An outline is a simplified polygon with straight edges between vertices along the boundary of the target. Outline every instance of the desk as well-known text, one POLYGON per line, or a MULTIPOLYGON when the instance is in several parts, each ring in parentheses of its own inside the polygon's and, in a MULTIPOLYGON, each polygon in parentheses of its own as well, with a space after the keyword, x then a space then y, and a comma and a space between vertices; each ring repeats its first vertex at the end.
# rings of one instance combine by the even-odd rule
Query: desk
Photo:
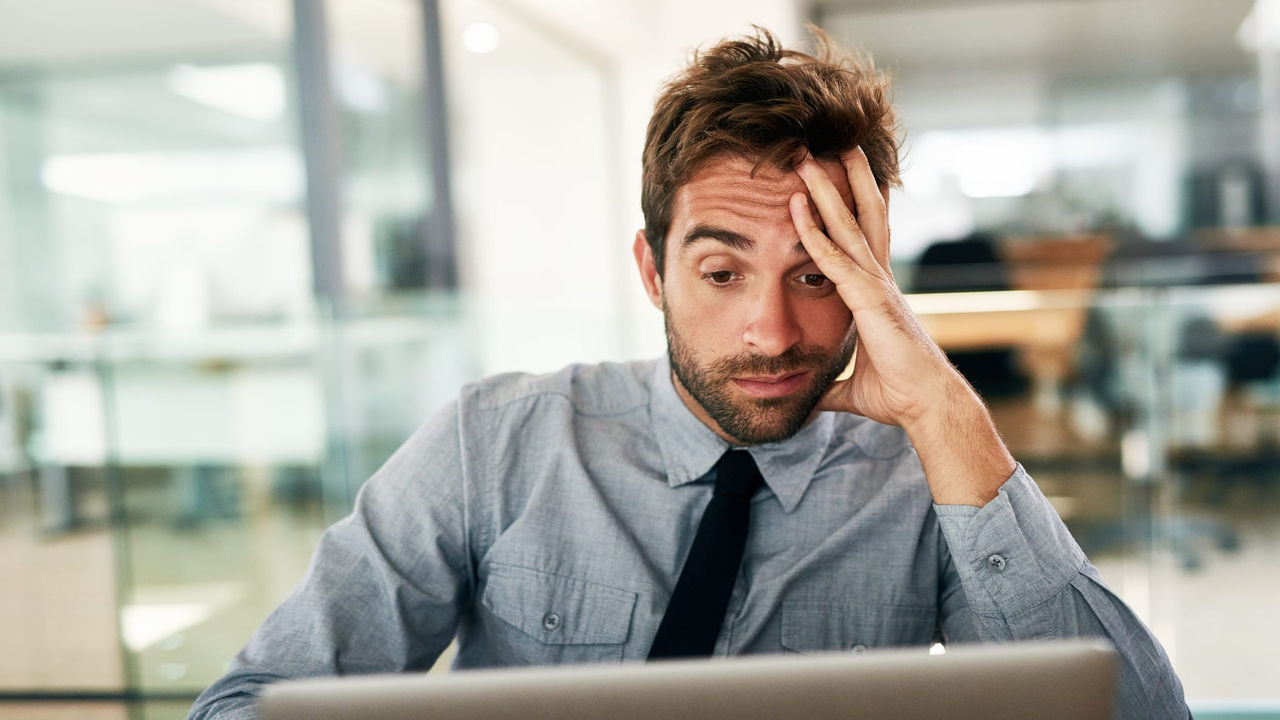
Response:
POLYGON ((946 351, 957 351, 1012 347, 1017 348, 1020 362, 1033 379, 1037 407, 1048 412, 1059 407, 1059 389, 1074 369, 1074 352, 1083 332, 1092 291, 1082 290, 1015 290, 982 292, 917 294, 907 296, 908 301, 935 342, 946 351))

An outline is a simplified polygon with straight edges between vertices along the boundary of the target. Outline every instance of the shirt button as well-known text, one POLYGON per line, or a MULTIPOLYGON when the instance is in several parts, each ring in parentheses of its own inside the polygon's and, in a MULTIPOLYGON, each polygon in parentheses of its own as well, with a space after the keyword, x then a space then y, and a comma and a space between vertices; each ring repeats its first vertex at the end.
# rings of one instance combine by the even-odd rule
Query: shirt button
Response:
POLYGON ((852 647, 853 652, 858 653, 863 653, 868 650, 867 646, 862 644, 858 644, 852 647))
POLYGON ((544 628, 549 631, 557 630, 562 624, 562 617, 556 613, 549 613, 544 616, 542 623, 544 628))
POLYGON ((987 560, 988 565, 993 569, 997 571, 1003 571, 1007 565, 1007 561, 1005 557, 999 554, 992 554, 987 560))

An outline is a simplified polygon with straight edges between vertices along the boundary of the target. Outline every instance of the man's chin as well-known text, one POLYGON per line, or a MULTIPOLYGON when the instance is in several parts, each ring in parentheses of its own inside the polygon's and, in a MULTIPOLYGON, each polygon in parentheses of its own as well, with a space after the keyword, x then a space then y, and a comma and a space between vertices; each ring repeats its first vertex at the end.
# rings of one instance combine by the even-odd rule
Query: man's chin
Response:
POLYGON ((817 413, 816 408, 802 406, 805 400, 792 397, 757 399, 739 406, 733 417, 714 418, 723 432, 746 446, 784 441, 795 435, 809 423, 817 413))
POLYGON ((796 435, 804 427, 803 423, 799 427, 773 428, 754 428, 738 433, 726 432, 736 445, 750 446, 782 442, 796 435))

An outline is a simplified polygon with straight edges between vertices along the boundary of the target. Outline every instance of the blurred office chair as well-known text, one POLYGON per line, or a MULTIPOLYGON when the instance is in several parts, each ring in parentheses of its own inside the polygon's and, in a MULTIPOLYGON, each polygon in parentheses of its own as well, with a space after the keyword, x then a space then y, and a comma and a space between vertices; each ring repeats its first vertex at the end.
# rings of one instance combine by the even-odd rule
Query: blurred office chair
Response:
MULTIPOLYGON (((986 291, 1010 290, 1011 285, 1008 269, 997 253, 995 236, 979 232, 957 240, 935 242, 928 246, 922 254, 916 267, 912 287, 918 293, 986 291)), ((1029 387, 1028 379, 1018 368, 1013 347, 1002 347, 978 350, 948 351, 948 358, 983 397, 1004 397, 1022 394, 1029 387)))
POLYGON ((1280 417, 1280 344, 1274 332, 1246 331, 1225 336, 1220 361, 1224 369, 1232 413, 1241 417, 1229 418, 1226 434, 1230 446, 1219 452, 1183 453, 1178 459, 1179 468, 1188 474, 1212 479, 1211 490, 1204 499, 1211 505, 1224 506, 1233 492, 1250 488, 1260 497, 1272 497, 1280 484, 1280 439, 1277 435, 1276 419, 1280 417))

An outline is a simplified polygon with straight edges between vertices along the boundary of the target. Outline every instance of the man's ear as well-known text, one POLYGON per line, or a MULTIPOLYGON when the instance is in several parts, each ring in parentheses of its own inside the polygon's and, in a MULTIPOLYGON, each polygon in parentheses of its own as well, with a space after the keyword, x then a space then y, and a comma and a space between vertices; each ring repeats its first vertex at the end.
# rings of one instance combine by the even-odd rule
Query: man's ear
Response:
POLYGON ((652 304, 659 310, 663 309, 662 296, 662 281, 657 271, 654 258, 644 229, 639 229, 636 234, 633 244, 633 252, 642 282, 652 304))

